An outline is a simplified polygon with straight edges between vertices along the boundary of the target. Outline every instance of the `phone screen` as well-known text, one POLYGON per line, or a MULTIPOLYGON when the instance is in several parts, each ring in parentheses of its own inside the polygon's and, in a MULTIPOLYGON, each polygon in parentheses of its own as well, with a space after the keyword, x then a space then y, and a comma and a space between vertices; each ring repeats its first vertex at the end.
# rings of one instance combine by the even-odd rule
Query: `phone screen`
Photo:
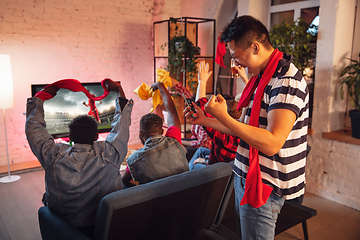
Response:
POLYGON ((196 111, 193 105, 192 106, 192 101, 183 94, 183 97, 185 101, 187 106, 190 107, 190 108, 193 113, 191 116, 194 118, 198 118, 197 113, 195 116, 196 111))

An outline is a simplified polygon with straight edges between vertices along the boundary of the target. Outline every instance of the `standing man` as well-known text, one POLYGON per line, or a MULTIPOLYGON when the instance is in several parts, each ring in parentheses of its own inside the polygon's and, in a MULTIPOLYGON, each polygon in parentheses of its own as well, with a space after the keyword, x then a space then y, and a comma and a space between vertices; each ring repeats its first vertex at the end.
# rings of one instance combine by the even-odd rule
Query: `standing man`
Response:
POLYGON ((221 95, 213 96, 204 109, 216 119, 207 118, 198 107, 194 106, 199 116, 198 120, 191 118, 191 112, 189 108, 185 109, 187 119, 193 124, 199 124, 211 127, 225 133, 239 136, 241 140, 238 147, 234 165, 236 205, 240 219, 242 239, 274 239, 276 221, 285 199, 294 199, 304 194, 305 180, 305 168, 307 143, 308 105, 309 96, 306 82, 302 75, 292 63, 292 56, 280 52, 272 47, 266 27, 258 20, 250 16, 241 16, 231 21, 222 32, 220 41, 227 43, 232 57, 241 67, 247 67, 249 72, 253 75, 243 92, 239 102, 238 109, 242 108, 243 113, 239 121, 230 117, 226 110, 226 101, 221 95))

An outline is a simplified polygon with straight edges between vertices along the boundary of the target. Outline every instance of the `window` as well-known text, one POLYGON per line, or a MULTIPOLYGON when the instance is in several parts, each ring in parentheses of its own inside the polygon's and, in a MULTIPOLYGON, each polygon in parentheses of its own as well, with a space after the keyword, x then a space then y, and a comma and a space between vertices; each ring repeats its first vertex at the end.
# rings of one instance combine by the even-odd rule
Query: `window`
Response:
POLYGON ((294 21, 301 17, 310 24, 313 20, 319 13, 320 0, 272 0, 269 7, 270 11, 268 22, 269 24, 268 29, 270 29, 273 25, 281 23, 285 19, 291 19, 294 21))
MULTIPOLYGON (((319 18, 319 12, 320 0, 272 0, 269 9, 270 9, 268 19, 268 29, 270 29, 275 25, 279 24, 285 20, 290 22, 295 21, 300 18, 304 20, 309 24, 313 23, 314 25, 318 26, 319 18)), ((309 93, 309 128, 311 128, 311 124, 313 107, 314 83, 313 82, 314 77, 313 72, 314 74, 313 68, 305 68, 303 74, 308 83, 309 93)), ((308 28, 308 32, 314 35, 316 34, 317 29, 308 28)), ((315 53, 316 43, 310 46, 313 50, 315 53)), ((314 58, 314 63, 316 62, 314 58)))
POLYGON ((271 3, 271 5, 277 5, 291 3, 305 1, 303 0, 272 0, 271 3))

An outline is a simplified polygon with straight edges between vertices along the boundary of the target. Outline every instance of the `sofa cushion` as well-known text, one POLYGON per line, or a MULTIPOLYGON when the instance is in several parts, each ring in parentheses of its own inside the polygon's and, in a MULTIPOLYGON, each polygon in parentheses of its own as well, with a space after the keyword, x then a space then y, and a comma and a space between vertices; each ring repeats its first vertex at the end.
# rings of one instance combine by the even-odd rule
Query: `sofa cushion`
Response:
POLYGON ((124 239, 180 239, 189 237, 202 229, 211 227, 213 223, 230 176, 232 172, 231 166, 226 163, 218 163, 207 167, 193 171, 183 173, 148 183, 112 193, 104 197, 99 205, 95 231, 95 239, 119 239, 119 236, 124 239))

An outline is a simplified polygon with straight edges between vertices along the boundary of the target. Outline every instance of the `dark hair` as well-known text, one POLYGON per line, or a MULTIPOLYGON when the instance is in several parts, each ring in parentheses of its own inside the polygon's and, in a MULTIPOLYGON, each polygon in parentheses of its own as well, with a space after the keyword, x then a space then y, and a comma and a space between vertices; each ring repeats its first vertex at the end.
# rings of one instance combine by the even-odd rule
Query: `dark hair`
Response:
POLYGON ((91 117, 87 115, 79 115, 70 122, 68 126, 70 131, 69 136, 71 141, 75 143, 86 144, 93 144, 93 142, 97 139, 98 133, 97 127, 97 123, 94 118, 91 117))
POLYGON ((221 42, 229 42, 233 40, 235 41, 235 45, 239 44, 242 44, 237 47, 241 47, 244 50, 250 47, 253 42, 257 41, 269 49, 272 46, 270 40, 269 33, 267 29, 260 21, 249 15, 245 15, 234 19, 230 22, 227 25, 222 32, 220 39, 221 42))
POLYGON ((241 116, 241 112, 242 112, 241 110, 239 111, 236 109, 238 104, 238 102, 234 100, 227 100, 226 102, 227 106, 227 110, 230 116, 235 119, 239 119, 241 116))
POLYGON ((162 130, 163 120, 161 117, 156 114, 152 113, 148 113, 143 116, 142 117, 140 121, 140 128, 144 135, 144 137, 148 137, 154 134, 155 133, 162 134, 162 130))

